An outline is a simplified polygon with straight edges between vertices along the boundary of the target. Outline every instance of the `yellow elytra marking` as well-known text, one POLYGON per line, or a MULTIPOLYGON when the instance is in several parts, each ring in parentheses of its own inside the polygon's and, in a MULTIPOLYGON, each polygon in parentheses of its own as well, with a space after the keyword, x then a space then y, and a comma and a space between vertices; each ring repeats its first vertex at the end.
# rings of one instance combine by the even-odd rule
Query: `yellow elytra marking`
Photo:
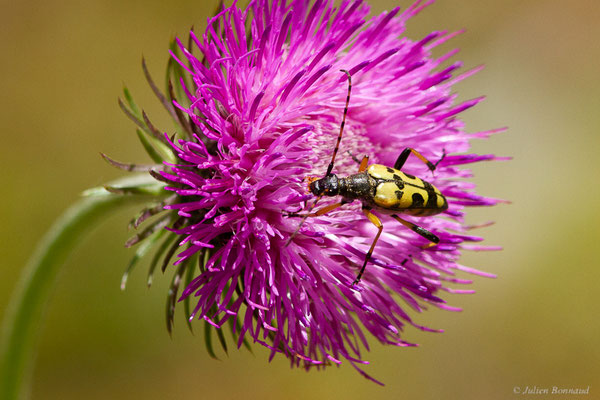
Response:
MULTIPOLYGON (((439 195, 437 196, 436 197, 436 201, 438 209, 443 207, 445 202, 444 198, 440 195, 439 195)), ((439 190, 436 188, 435 187, 436 193, 439 193, 439 190)))
POLYGON ((385 182, 378 185, 376 189, 374 200, 377 205, 384 208, 391 208, 400 205, 403 200, 406 196, 403 195, 401 199, 398 199, 396 192, 402 190, 393 182, 385 182))
MULTIPOLYGON (((381 165, 377 164, 373 164, 368 167, 367 172, 369 175, 375 178, 383 179, 387 180, 391 180, 395 179, 393 177, 394 173, 391 173, 388 171, 388 167, 381 165)), ((398 170, 393 170, 396 171, 398 170)))
POLYGON ((434 192, 434 194, 425 189, 425 184, 423 180, 417 177, 403 173, 404 172, 382 165, 374 164, 368 167, 367 172, 373 178, 388 181, 379 184, 376 189, 374 199, 376 205, 385 209, 400 210, 410 213, 409 209, 414 208, 422 209, 428 204, 430 195, 435 195, 435 202, 438 208, 442 208, 445 203, 440 191, 435 186, 430 185, 434 192), (415 204, 412 196, 418 194, 422 200, 422 204, 415 204), (401 181, 400 185, 396 184, 401 181))
POLYGON ((370 175, 374 178, 386 179, 393 180, 394 178, 393 179, 394 174, 388 172, 387 168, 385 165, 375 164, 371 164, 367 169, 367 173, 370 175))
POLYGON ((408 184, 420 187, 424 187, 423 181, 420 178, 416 177, 409 176, 401 171, 382 165, 376 164, 368 166, 367 173, 374 178, 388 180, 397 180, 398 178, 408 184))
MULTIPOLYGON (((376 205, 394 210, 398 210, 407 209, 413 206, 413 194, 420 194, 425 204, 426 204, 429 198, 428 192, 422 188, 410 186, 405 186, 401 190, 395 182, 384 182, 377 186, 374 199, 376 205)), ((437 198, 438 205, 441 199, 437 198)))

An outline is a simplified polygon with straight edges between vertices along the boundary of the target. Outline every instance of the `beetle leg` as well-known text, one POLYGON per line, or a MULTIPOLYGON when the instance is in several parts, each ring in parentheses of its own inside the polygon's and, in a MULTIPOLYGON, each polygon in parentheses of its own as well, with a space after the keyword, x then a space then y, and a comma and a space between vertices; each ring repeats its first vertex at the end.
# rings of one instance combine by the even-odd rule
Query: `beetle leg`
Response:
POLYGON ((319 195, 309 210, 309 212, 305 214, 293 213, 287 213, 287 217, 301 217, 303 218, 301 222, 286 242, 285 247, 289 245, 298 232, 305 221, 309 217, 314 217, 323 215, 343 205, 351 202, 344 199, 340 202, 329 205, 315 212, 310 211, 316 206, 317 202, 321 199, 322 195, 319 195))
POLYGON ((401 170, 407 159, 410 154, 411 153, 418 157, 423 163, 425 163, 432 172, 436 169, 437 165, 445 158, 446 154, 445 149, 443 149, 443 153, 441 158, 434 164, 428 160, 422 155, 413 148, 405 148, 398 157, 394 165, 394 169, 401 170))
POLYGON ((378 228, 378 232, 375 237, 369 250, 366 255, 364 262, 359 273, 357 277, 353 282, 352 286, 358 284, 365 270, 367 264, 373 252, 375 246, 383 230, 383 226, 380 220, 376 215, 371 212, 369 208, 365 208, 363 207, 362 211, 365 216, 378 228))
POLYGON ((367 169, 369 157, 366 155, 365 155, 362 160, 360 164, 358 172, 360 173, 363 172, 367 169))
POLYGON ((342 200, 342 201, 324 207, 314 212, 309 213, 305 214, 295 213, 287 213, 288 218, 289 217, 314 217, 321 216, 345 204, 349 203, 349 201, 342 200))
POLYGON ((395 219, 403 225, 431 242, 421 248, 425 249, 434 246, 439 243, 440 239, 438 237, 427 230, 415 224, 405 220, 401 218, 397 215, 394 214, 390 216, 395 219))
POLYGON ((342 201, 324 207, 319 210, 318 210, 307 215, 310 217, 315 217, 323 215, 333 210, 338 208, 347 203, 348 202, 342 201))

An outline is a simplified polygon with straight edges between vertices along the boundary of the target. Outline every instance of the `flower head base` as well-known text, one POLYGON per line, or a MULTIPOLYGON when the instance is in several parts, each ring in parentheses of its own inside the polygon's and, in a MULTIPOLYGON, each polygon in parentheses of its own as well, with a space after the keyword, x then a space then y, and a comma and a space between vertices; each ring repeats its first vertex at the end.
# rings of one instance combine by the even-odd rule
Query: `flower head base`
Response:
MULTIPOLYGON (((411 347, 399 335, 407 323, 421 329, 400 305, 400 298, 418 312, 427 303, 450 309, 438 295, 444 282, 469 283, 454 277, 456 269, 479 273, 456 263, 462 249, 484 249, 464 244, 482 239, 466 234, 462 220, 465 206, 493 205, 499 201, 474 194, 469 172, 457 166, 496 157, 465 154, 472 138, 483 138, 496 131, 466 134, 457 114, 481 101, 481 97, 458 105, 450 87, 479 69, 452 76, 461 63, 442 66, 456 51, 433 59, 430 50, 455 35, 437 31, 416 42, 402 37, 406 21, 431 2, 418 1, 402 12, 399 8, 369 19, 365 1, 343 1, 337 10, 331 1, 252 0, 245 10, 234 4, 210 19, 202 38, 191 32, 188 46, 178 41, 171 53, 181 66, 169 65, 179 82, 170 88, 172 104, 164 102, 182 126, 180 138, 156 135, 175 154, 154 177, 166 184, 165 190, 174 194, 154 210, 166 209, 169 234, 162 251, 173 254, 180 248, 174 282, 187 281, 181 299, 197 301, 188 314, 220 329, 228 320, 240 346, 248 338, 290 358, 293 365, 306 367, 348 361, 355 366, 362 363, 360 343, 368 348, 365 329, 382 343, 411 347), (352 78, 352 93, 339 152, 332 173, 345 177, 359 170, 353 156, 369 155, 371 163, 391 165, 405 147, 413 148, 434 163, 447 153, 433 174, 419 159, 409 157, 402 170, 433 183, 449 201, 448 209, 439 217, 405 218, 438 236, 440 244, 424 249, 429 241, 375 209, 385 227, 359 285, 352 285, 378 230, 362 213, 359 200, 319 216, 307 218, 297 235, 292 236, 301 222, 295 215, 309 209, 316 199, 307 189, 307 177, 324 177, 336 144, 348 92, 347 76, 339 70, 348 70, 352 78), (194 263, 200 263, 200 275, 194 276, 194 263)), ((338 198, 322 197, 319 208, 338 203, 338 198)), ((151 126, 144 114, 144 127, 151 126)))

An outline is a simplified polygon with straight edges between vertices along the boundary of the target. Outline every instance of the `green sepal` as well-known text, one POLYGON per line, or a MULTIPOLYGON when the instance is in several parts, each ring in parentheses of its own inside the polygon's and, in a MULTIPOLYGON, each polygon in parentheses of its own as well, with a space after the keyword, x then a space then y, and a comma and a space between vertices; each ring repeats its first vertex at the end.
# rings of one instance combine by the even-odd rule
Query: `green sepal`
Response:
POLYGON ((131 237, 125 242, 125 247, 128 248, 133 246, 149 237, 157 231, 162 229, 166 227, 172 220, 172 214, 168 214, 154 220, 150 225, 148 225, 145 229, 131 237))
POLYGON ((185 273, 186 269, 190 267, 190 258, 188 258, 182 261, 173 277, 171 284, 168 291, 166 306, 166 319, 167 329, 170 336, 172 335, 174 320, 175 311, 177 300, 178 290, 181 283, 182 278, 185 273))
POLYGON ((214 327, 210 324, 208 322, 204 321, 204 333, 205 345, 208 353, 210 357, 214 359, 219 360, 219 359, 214 351, 212 343, 212 331, 214 327))
MULTIPOLYGON (((212 331, 215 331, 220 344, 222 348, 226 355, 228 354, 228 350, 226 340, 222 329, 216 327, 211 324, 207 321, 203 321, 205 322, 205 341, 207 345, 207 350, 209 354, 212 358, 218 359, 212 345, 212 331)), ((217 313, 217 306, 213 304, 210 310, 209 314, 214 315, 217 313)))
MULTIPOLYGON (((172 100, 182 101, 183 99, 187 99, 186 93, 181 86, 181 81, 182 79, 186 87, 189 87, 188 78, 185 69, 181 66, 177 60, 171 57, 168 60, 166 72, 166 93, 170 93, 170 85, 173 84, 175 97, 172 100)), ((174 55, 181 61, 183 61, 179 47, 175 39, 172 39, 169 45, 169 48, 174 55)))
MULTIPOLYGON (((212 332, 215 331, 220 343, 226 354, 227 354, 227 347, 224 336, 222 331, 214 326, 212 324, 205 320, 205 342, 209 355, 211 358, 219 360, 215 352, 213 347, 212 336, 212 332)), ((210 313, 213 314, 216 312, 216 307, 214 304, 211 308, 210 313)))
POLYGON ((164 197, 170 195, 170 193, 164 190, 165 183, 156 181, 151 175, 145 173, 140 174, 130 175, 124 178, 106 185, 96 187, 85 190, 82 194, 85 197, 116 195, 146 195, 156 197, 164 197))
MULTIPOLYGON (((188 73, 175 58, 172 57, 168 60, 166 72, 166 91, 171 101, 175 101, 184 106, 189 105, 189 100, 187 95, 182 86, 182 82, 185 87, 190 87, 188 73)), ((175 114, 175 118, 177 133, 183 137, 191 138, 195 132, 188 116, 183 113, 178 107, 174 106, 173 110, 175 114)), ((169 45, 171 51, 181 62, 186 59, 182 56, 177 42, 173 38, 169 45)), ((189 40, 191 45, 191 35, 189 40)), ((190 64, 189 69, 193 68, 190 64)))
POLYGON ((157 196, 161 194, 159 189, 163 190, 163 187, 143 186, 118 187, 117 187, 107 185, 103 187, 107 191, 113 194, 120 195, 144 195, 157 196))
POLYGON ((159 90, 152 77, 148 69, 144 58, 142 58, 142 68, 147 81, 151 88, 153 92, 163 106, 171 116, 175 119, 176 117, 174 111, 174 106, 166 96, 159 90))
POLYGON ((167 252, 163 260, 161 268, 161 272, 165 272, 171 261, 171 259, 176 252, 180 245, 179 241, 172 244, 172 245, 167 252))
MULTIPOLYGON (((173 204, 177 199, 177 195, 173 195, 160 202, 156 202, 152 203, 145 207, 136 214, 130 221, 128 225, 128 229, 136 229, 143 223, 154 216, 163 212, 166 212, 165 206, 173 204)), ((175 215, 177 211, 171 211, 172 214, 175 215)))
POLYGON ((121 290, 125 290, 129 274, 133 269, 140 259, 144 257, 153 247, 154 245, 167 231, 163 229, 160 229, 152 234, 151 236, 144 240, 134 255, 131 259, 122 277, 121 282, 121 290))
POLYGON ((215 329, 221 345, 225 354, 228 354, 228 352, 226 340, 222 329, 215 328, 215 329))
MULTIPOLYGON (((191 262, 189 267, 186 272, 185 281, 185 287, 187 288, 193 279, 194 277, 195 267, 199 260, 199 253, 194 253, 192 262, 191 262)), ((193 334, 193 328, 191 322, 191 315, 190 296, 188 295, 183 299, 184 307, 184 311, 186 318, 186 323, 191 333, 193 334)))
POLYGON ((131 93, 127 87, 123 85, 123 94, 126 101, 130 109, 134 115, 135 115, 139 118, 141 115, 140 110, 135 102, 131 93))
POLYGON ((149 154, 153 159, 156 162, 162 163, 164 161, 174 162, 175 157, 167 142, 166 138, 150 124, 148 118, 143 111, 139 110, 131 98, 129 91, 124 91, 126 99, 129 104, 128 96, 132 104, 126 105, 119 97, 118 102, 121 109, 129 119, 137 125, 147 137, 147 141, 150 146, 158 149, 160 157, 160 160, 155 159, 146 148, 144 141, 142 143, 149 154))
POLYGON ((124 163, 116 161, 105 154, 100 152, 101 157, 109 164, 114 167, 128 172, 148 172, 153 169, 162 170, 163 166, 159 164, 148 165, 146 164, 124 163))
POLYGON ((161 244, 154 256, 150 264, 148 272, 147 282, 147 286, 150 288, 153 282, 153 278, 154 272, 158 263, 160 259, 167 249, 171 244, 178 236, 176 233, 170 232, 169 234, 161 244))
MULTIPOLYGON (((229 322, 231 331, 232 333, 233 340, 237 343, 239 339, 240 331, 241 333, 242 326, 237 315, 236 314, 235 318, 230 318, 228 322, 229 322), (234 333, 234 323, 235 325, 235 332, 237 332, 238 337, 236 337, 236 333, 234 333)), ((252 353, 252 349, 250 344, 246 338, 245 336, 242 341, 243 344, 246 349, 251 353, 252 353)))
POLYGON ((152 160, 156 162, 161 164, 165 161, 174 162, 174 157, 171 151, 164 144, 157 141, 153 138, 149 137, 143 132, 139 129, 136 129, 136 133, 140 141, 146 152, 152 160), (157 150, 157 148, 161 150, 157 150))

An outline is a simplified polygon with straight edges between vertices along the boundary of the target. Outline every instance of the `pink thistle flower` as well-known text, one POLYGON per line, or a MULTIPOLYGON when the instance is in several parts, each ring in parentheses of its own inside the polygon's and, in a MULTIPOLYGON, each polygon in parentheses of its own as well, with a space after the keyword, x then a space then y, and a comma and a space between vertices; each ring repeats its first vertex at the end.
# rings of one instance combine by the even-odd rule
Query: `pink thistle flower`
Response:
MULTIPOLYGON (((500 201, 474 194, 474 185, 466 180, 472 173, 458 166, 497 158, 492 155, 467 154, 471 138, 483 138, 500 130, 467 134, 458 114, 482 101, 480 97, 457 105, 451 85, 477 72, 478 68, 453 76, 461 63, 445 64, 456 50, 435 59, 431 50, 456 34, 436 31, 417 41, 402 37, 406 22, 433 1, 418 1, 403 11, 399 8, 368 19, 369 8, 363 0, 343 1, 337 10, 331 1, 252 0, 245 10, 235 4, 210 19, 202 38, 190 33, 190 43, 171 50, 184 71, 179 79, 186 96, 177 98, 170 113, 177 114, 186 133, 182 138, 166 138, 176 158, 152 176, 168 184, 165 189, 176 194, 162 205, 171 215, 169 230, 177 236, 173 251, 182 246, 175 264, 182 266, 200 255, 201 274, 193 278, 193 267, 188 269, 189 279, 180 299, 197 301, 188 317, 202 319, 219 329, 229 320, 240 347, 247 338, 289 358, 293 366, 311 367, 347 361, 363 374, 361 345, 368 349, 365 330, 382 343, 400 346, 414 346, 400 338, 406 324, 428 331, 434 330, 416 324, 400 304, 400 298, 418 312, 427 304, 452 310, 439 295, 439 291, 468 292, 446 288, 445 283, 470 283, 454 277, 457 270, 489 276, 457 263, 462 249, 486 249, 469 243, 483 239, 467 234, 463 219, 465 206, 490 206, 500 201), (306 176, 323 177, 335 147, 349 87, 342 69, 350 71, 353 87, 343 136, 333 172, 340 176, 355 174, 358 167, 352 156, 370 155, 370 162, 391 166, 404 148, 414 148, 433 163, 443 157, 434 174, 416 156, 409 157, 402 170, 434 184, 448 200, 448 209, 438 216, 405 218, 440 237, 437 245, 424 250, 427 240, 375 209, 385 227, 360 283, 352 286, 377 231, 361 211, 359 200, 305 222, 297 235, 286 245, 301 221, 292 214, 308 210, 316 197, 307 191, 306 176)), ((323 197, 318 208, 340 201, 323 197)), ((185 267, 177 272, 178 285, 185 267)))

